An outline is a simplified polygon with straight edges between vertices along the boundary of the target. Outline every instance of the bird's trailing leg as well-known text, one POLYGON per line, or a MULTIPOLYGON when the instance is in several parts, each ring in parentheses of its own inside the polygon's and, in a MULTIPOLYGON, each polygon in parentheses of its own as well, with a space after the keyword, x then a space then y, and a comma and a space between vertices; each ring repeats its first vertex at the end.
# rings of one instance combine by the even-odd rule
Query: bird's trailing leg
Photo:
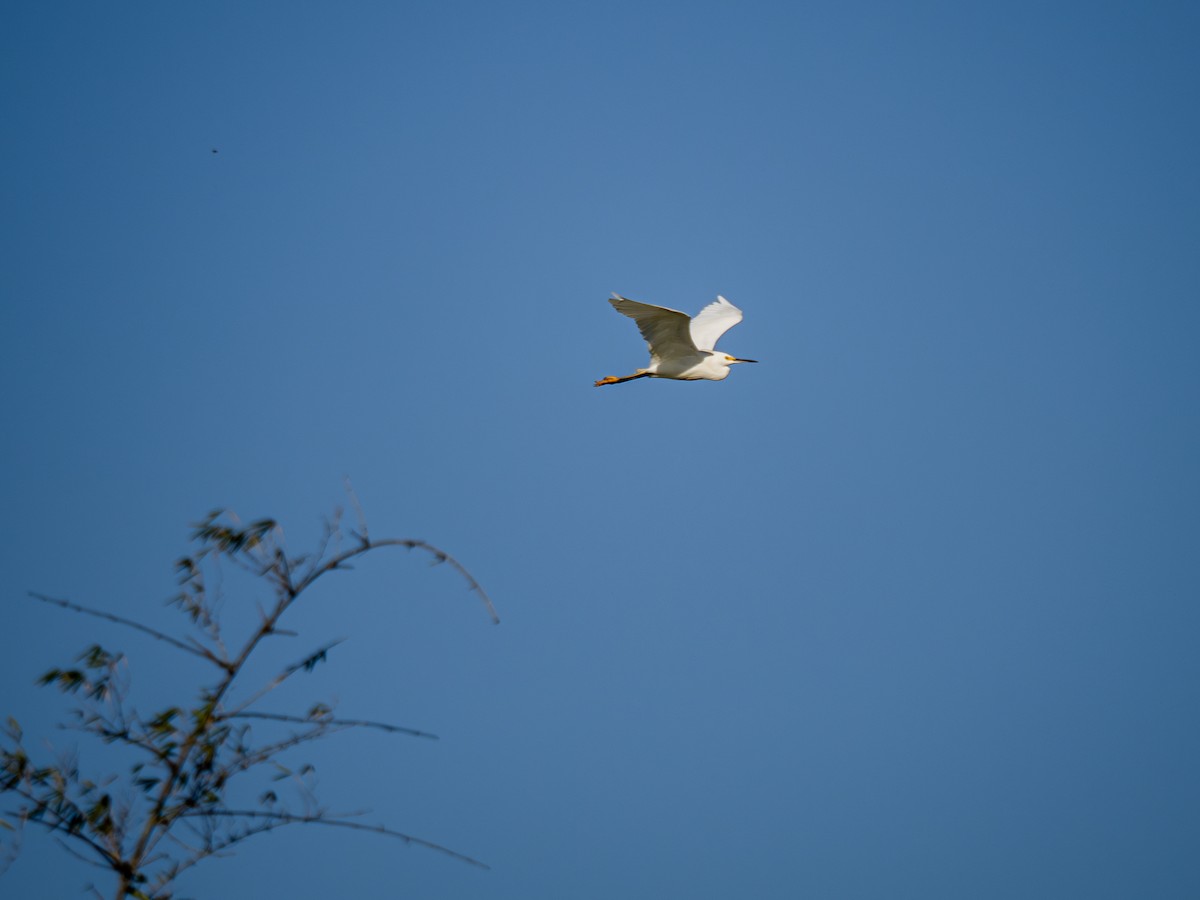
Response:
POLYGON ((622 377, 608 376, 599 380, 593 384, 597 387, 612 384, 616 384, 644 377, 649 377, 651 373, 643 371, 639 371, 634 374, 622 377))

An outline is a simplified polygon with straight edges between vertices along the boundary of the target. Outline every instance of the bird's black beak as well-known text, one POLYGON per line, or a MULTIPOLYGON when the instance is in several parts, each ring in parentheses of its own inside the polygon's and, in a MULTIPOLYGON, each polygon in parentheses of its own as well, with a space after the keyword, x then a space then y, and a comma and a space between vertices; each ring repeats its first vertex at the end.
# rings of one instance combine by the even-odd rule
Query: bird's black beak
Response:
POLYGON ((746 363, 757 363, 757 360, 747 359, 735 358, 735 362, 746 363))

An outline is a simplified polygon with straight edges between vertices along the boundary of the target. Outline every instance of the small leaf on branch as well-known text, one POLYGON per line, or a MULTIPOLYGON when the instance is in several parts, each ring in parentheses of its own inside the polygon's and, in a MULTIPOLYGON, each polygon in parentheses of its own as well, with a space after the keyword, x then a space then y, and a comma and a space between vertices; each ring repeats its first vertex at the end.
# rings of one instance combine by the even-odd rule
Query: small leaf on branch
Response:
POLYGON ((38 680, 38 684, 45 686, 56 682, 59 689, 65 693, 74 693, 87 683, 83 673, 77 670, 67 670, 51 669, 38 680))

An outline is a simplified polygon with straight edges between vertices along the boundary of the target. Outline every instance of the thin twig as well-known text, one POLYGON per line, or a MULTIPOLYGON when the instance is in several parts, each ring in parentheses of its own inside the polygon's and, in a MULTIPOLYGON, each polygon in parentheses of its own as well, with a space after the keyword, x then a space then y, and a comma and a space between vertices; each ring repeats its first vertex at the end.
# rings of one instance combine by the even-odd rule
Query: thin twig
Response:
POLYGON ((103 619, 135 629, 172 645, 184 651, 208 660, 221 668, 228 667, 208 651, 194 647, 178 639, 137 622, 106 612, 94 609, 63 599, 50 597, 36 592, 29 592, 29 596, 42 602, 77 612, 103 619))
POLYGON ((344 484, 346 492, 355 511, 359 526, 359 531, 363 539, 369 542, 369 534, 365 514, 354 490, 349 477, 344 475, 344 484))
POLYGON ((261 712, 235 712, 221 716, 226 719, 237 718, 251 718, 311 725, 326 725, 330 726, 371 728, 392 733, 403 733, 411 736, 435 740, 439 739, 437 735, 406 727, 366 720, 343 719, 330 717, 317 717, 313 718, 261 712))
MULTIPOLYGON (((52 821, 42 818, 31 818, 28 814, 22 815, 21 811, 10 811, 6 814, 19 816, 23 822, 27 821, 35 823, 52 832, 59 832, 80 841, 94 850, 111 868, 117 859, 104 847, 80 831, 73 830, 66 824, 66 820, 56 811, 47 809, 56 818, 52 821)), ((42 806, 36 797, 19 788, 9 788, 19 797, 38 806, 42 806)), ((82 817, 82 813, 74 802, 64 798, 64 802, 69 805, 73 812, 82 817)))
POLYGON ((90 720, 84 720, 75 725, 60 723, 57 727, 64 730, 78 731, 84 733, 93 734, 108 742, 117 741, 125 745, 138 748, 150 754, 157 759, 161 759, 161 749, 151 743, 149 738, 145 735, 137 736, 129 729, 120 729, 110 726, 98 716, 90 720))
POLYGON ((436 563, 447 563, 453 568, 467 581, 469 590, 479 594, 493 622, 498 625, 500 619, 489 597, 482 587, 464 566, 448 553, 425 541, 416 539, 384 539, 372 541, 361 535, 361 543, 356 547, 332 558, 309 574, 297 585, 296 594, 301 593, 323 574, 343 567, 347 561, 379 547, 400 547, 408 549, 421 549, 433 555, 436 563))
POLYGON ((285 739, 250 750, 242 757, 228 764, 227 768, 231 776, 270 761, 283 752, 299 745, 331 736, 346 729, 332 725, 331 727, 318 727, 303 733, 294 734, 285 739))
POLYGON ((253 694, 236 708, 233 713, 224 714, 226 718, 246 710, 268 693, 276 688, 293 675, 300 671, 313 666, 330 650, 346 640, 345 638, 339 638, 324 645, 311 653, 303 659, 287 667, 277 676, 253 694))
POLYGON ((283 812, 274 812, 247 810, 224 810, 206 810, 182 813, 181 817, 201 817, 214 816, 265 819, 269 827, 264 830, 289 824, 314 824, 377 833, 396 838, 408 844, 418 845, 444 854, 483 869, 491 869, 487 864, 438 844, 378 825, 373 826, 341 819, 330 819, 321 814, 305 815, 297 815, 283 812))
POLYGON ((87 865, 93 867, 103 870, 107 870, 111 868, 81 854, 69 845, 61 838, 55 838, 56 842, 65 852, 87 865))

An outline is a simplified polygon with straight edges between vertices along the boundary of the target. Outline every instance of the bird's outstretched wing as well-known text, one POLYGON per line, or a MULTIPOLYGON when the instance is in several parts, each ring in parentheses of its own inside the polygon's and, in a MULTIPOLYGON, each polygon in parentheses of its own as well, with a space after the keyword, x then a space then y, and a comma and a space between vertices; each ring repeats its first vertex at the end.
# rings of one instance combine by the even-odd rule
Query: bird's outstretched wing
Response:
POLYGON ((728 330, 743 319, 742 311, 718 294, 717 300, 703 308, 690 322, 690 335, 696 347, 701 350, 713 350, 717 341, 728 330))
POLYGON ((635 320, 640 332, 647 343, 653 362, 695 355, 697 351, 689 327, 691 320, 685 313, 658 306, 638 302, 613 294, 610 302, 617 311, 635 320))

